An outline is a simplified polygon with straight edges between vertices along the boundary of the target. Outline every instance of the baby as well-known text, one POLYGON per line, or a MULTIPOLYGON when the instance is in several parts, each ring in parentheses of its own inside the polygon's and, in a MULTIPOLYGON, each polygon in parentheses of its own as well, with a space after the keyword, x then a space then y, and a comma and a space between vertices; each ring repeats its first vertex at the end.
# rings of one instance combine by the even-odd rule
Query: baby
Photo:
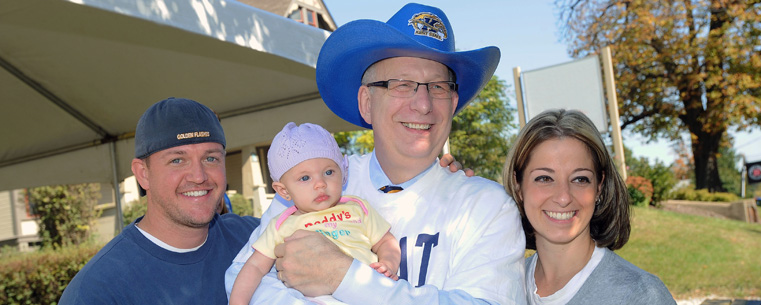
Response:
POLYGON ((270 174, 273 180, 272 187, 284 199, 293 201, 294 205, 272 220, 263 233, 252 246, 256 250, 246 262, 235 280, 230 297, 230 304, 248 304, 263 276, 270 271, 275 261, 274 248, 295 231, 301 229, 313 231, 320 233, 333 242, 347 254, 369 265, 379 272, 395 280, 400 261, 400 248, 398 243, 389 231, 390 225, 364 200, 351 196, 341 196, 342 188, 346 181, 348 168, 347 159, 341 154, 335 139, 324 129, 317 125, 306 123, 299 126, 292 122, 287 124, 274 138, 267 156, 270 174))

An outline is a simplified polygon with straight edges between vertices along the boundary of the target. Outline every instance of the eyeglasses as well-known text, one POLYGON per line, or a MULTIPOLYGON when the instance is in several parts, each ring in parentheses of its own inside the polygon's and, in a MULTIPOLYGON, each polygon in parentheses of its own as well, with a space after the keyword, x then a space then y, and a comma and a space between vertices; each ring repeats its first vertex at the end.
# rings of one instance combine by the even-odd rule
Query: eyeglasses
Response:
POLYGON ((371 86, 384 87, 388 89, 388 94, 393 97, 397 97, 404 98, 413 97, 417 91, 420 85, 426 85, 428 92, 428 94, 434 98, 441 99, 451 98, 453 90, 455 93, 458 89, 458 84, 452 81, 443 81, 424 83, 406 80, 394 79, 390 79, 386 81, 379 81, 365 84, 365 86, 371 86))

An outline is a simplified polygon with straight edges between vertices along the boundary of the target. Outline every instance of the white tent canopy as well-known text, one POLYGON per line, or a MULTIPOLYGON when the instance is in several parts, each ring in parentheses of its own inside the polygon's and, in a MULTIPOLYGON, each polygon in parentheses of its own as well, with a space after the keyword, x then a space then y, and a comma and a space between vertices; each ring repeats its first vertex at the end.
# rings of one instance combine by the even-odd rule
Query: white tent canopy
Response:
POLYGON ((352 129, 351 125, 338 118, 322 103, 315 83, 314 68, 319 50, 329 33, 234 1, 200 0, 1 0, 0 5, 0 89, 0 125, 0 190, 46 185, 91 182, 115 183, 131 175, 130 162, 134 155, 133 137, 136 123, 140 116, 151 104, 171 96, 190 98, 209 106, 219 114, 227 136, 228 151, 245 145, 267 141, 288 121, 318 123, 333 131, 352 129))

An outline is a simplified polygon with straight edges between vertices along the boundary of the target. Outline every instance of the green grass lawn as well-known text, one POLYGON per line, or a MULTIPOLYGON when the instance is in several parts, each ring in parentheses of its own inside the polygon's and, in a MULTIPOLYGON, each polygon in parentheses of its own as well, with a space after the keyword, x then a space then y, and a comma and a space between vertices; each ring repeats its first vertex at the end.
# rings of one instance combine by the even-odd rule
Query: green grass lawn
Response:
POLYGON ((617 254, 643 269, 660 277, 677 300, 711 295, 737 298, 761 296, 761 225, 734 221, 682 214, 650 208, 635 207, 633 211, 632 233, 629 242, 617 254))

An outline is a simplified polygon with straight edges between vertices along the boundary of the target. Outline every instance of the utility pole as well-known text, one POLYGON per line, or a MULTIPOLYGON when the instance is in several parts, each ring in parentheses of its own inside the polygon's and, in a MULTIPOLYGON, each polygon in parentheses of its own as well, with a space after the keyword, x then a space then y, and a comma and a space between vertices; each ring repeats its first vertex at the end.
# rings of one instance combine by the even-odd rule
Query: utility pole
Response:
POLYGON ((745 198, 746 188, 746 184, 747 168, 746 164, 745 155, 741 153, 738 155, 740 156, 742 160, 741 181, 741 198, 745 198))

